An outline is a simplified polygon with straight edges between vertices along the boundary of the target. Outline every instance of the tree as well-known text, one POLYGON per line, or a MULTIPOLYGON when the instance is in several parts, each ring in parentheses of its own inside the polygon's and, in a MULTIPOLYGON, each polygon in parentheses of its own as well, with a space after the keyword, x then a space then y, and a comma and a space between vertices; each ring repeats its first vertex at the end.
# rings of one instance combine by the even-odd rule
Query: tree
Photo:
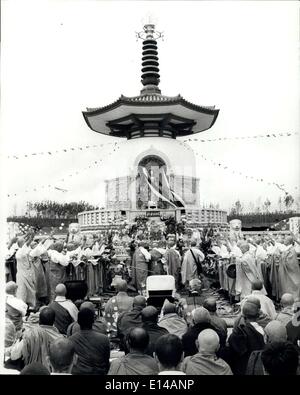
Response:
POLYGON ((243 208, 240 201, 238 199, 235 203, 235 208, 237 216, 238 215, 242 213, 242 210, 243 208))
POLYGON ((290 194, 286 193, 284 200, 285 207, 287 211, 291 211, 291 206, 293 205, 294 201, 294 199, 290 194))
POLYGON ((264 211, 267 213, 269 212, 269 207, 270 209, 271 204, 270 200, 267 198, 265 202, 263 204, 264 211))

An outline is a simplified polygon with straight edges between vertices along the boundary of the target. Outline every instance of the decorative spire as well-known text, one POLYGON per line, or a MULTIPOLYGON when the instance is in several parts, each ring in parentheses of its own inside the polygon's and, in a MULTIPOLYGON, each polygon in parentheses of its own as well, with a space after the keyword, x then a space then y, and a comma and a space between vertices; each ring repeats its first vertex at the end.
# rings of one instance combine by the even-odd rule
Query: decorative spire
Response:
POLYGON ((158 86, 160 81, 158 56, 157 47, 157 39, 162 38, 163 34, 155 30, 155 25, 152 23, 145 24, 142 32, 137 33, 137 38, 143 39, 142 66, 142 77, 141 81, 144 87, 141 91, 141 95, 150 94, 162 94, 158 86))

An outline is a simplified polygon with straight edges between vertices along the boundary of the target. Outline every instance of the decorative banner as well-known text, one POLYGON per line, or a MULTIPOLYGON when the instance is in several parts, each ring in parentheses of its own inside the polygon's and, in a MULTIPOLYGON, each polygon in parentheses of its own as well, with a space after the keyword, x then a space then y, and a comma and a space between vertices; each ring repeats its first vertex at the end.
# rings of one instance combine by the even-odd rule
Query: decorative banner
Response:
POLYGON ((298 135, 297 131, 296 133, 282 133, 276 134, 272 133, 272 134, 261 135, 247 136, 242 136, 224 137, 212 139, 205 139, 195 138, 191 139, 191 138, 184 140, 181 141, 186 142, 190 142, 194 141, 205 142, 212 142, 219 141, 234 140, 258 138, 268 138, 285 137, 289 137, 293 135, 298 135))
POLYGON ((148 173, 146 168, 144 167, 142 167, 142 170, 145 176, 146 180, 147 183, 152 192, 158 197, 167 202, 175 208, 177 208, 178 207, 174 204, 168 199, 164 196, 152 186, 150 181, 150 177, 148 173))
MULTIPOLYGON (((64 193, 68 192, 68 190, 63 188, 60 188, 54 185, 48 184, 49 185, 44 185, 33 188, 27 189, 23 192, 27 193, 32 192, 36 192, 41 189, 50 188, 52 188, 61 192, 64 193)), ((94 161, 88 166, 73 173, 68 175, 67 177, 74 177, 83 172, 92 168, 93 166, 98 165, 102 162, 103 162, 104 157, 101 157, 103 158, 97 161, 94 161)), ((21 194, 8 194, 7 197, 15 197, 21 194)), ((66 181, 66 177, 59 179, 58 182, 64 182, 66 181)), ((115 150, 120 148, 118 147, 114 144, 113 152, 115 152, 115 150)), ((108 152, 106 156, 112 155, 112 152, 108 152)))
POLYGON ((45 155, 45 156, 49 155, 53 155, 59 153, 65 153, 74 151, 78 150, 83 151, 92 148, 97 148, 102 147, 106 145, 113 145, 114 147, 115 148, 121 144, 124 144, 124 142, 120 143, 121 142, 106 142, 108 143, 104 143, 96 145, 90 145, 79 147, 73 147, 61 149, 62 150, 48 151, 40 152, 27 154, 13 155, 7 156, 8 159, 22 159, 40 155, 45 155))
POLYGON ((198 155, 203 159, 210 162, 216 167, 222 168, 223 170, 227 170, 233 174, 237 174, 246 178, 246 179, 250 179, 259 182, 264 182, 269 185, 273 185, 277 187, 279 189, 285 192, 286 195, 290 194, 284 189, 285 184, 278 185, 280 184, 273 182, 269 182, 263 179, 264 178, 259 178, 252 176, 246 175, 238 171, 228 168, 228 166, 225 166, 221 164, 223 163, 218 163, 211 159, 207 158, 204 155, 196 153, 195 153, 198 157, 198 155))

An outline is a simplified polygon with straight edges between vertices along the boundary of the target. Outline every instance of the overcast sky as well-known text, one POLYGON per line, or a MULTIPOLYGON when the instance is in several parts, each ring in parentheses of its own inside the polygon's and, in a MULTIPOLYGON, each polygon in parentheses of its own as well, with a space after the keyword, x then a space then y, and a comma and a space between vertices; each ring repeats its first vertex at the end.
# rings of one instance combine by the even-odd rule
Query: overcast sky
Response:
MULTIPOLYGON (((54 151, 69 147, 91 145, 119 141, 93 132, 86 125, 81 112, 87 107, 104 106, 118 99, 121 95, 134 96, 140 93, 141 41, 136 41, 135 32, 142 30, 143 18, 150 13, 156 18, 157 29, 164 32, 164 41, 158 41, 162 93, 170 96, 180 94, 187 100, 199 105, 214 105, 221 110, 217 121, 211 129, 194 137, 211 138, 238 136, 250 136, 272 133, 297 133, 299 128, 299 6, 297 2, 282 1, 250 2, 179 2, 67 1, 4 1, 2 3, 2 79, 1 150, 2 156, 54 151)), ((197 163, 202 203, 218 203, 227 210, 237 198, 246 203, 267 198, 276 203, 282 192, 267 182, 278 182, 295 196, 299 192, 299 136, 284 137, 199 143, 190 143, 194 151, 246 175, 262 178, 265 182, 250 181, 244 177, 214 166, 198 156, 197 163)), ((5 170, 7 193, 18 195, 8 200, 9 214, 16 207, 18 212, 27 200, 50 199, 64 201, 85 200, 101 206, 104 202, 104 179, 108 178, 116 160, 122 160, 116 154, 109 155, 111 145, 88 150, 7 160, 5 170), (52 188, 39 188, 47 184, 68 190, 64 193, 52 188), (103 158, 102 164, 88 169, 90 164, 103 158), (37 192, 24 192, 35 188, 37 192), (58 181, 66 177, 67 181, 58 181)))

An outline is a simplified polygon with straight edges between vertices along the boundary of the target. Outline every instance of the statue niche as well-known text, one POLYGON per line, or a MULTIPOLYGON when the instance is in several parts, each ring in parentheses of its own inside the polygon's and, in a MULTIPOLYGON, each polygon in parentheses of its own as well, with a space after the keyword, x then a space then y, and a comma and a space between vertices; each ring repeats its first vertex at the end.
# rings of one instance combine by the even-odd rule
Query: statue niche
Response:
POLYGON ((169 208, 169 204, 161 197, 169 198, 169 193, 163 173, 166 175, 167 168, 165 162, 159 157, 155 155, 150 155, 145 157, 139 162, 137 171, 136 182, 136 200, 138 209, 157 208, 161 209, 164 208, 169 208))

